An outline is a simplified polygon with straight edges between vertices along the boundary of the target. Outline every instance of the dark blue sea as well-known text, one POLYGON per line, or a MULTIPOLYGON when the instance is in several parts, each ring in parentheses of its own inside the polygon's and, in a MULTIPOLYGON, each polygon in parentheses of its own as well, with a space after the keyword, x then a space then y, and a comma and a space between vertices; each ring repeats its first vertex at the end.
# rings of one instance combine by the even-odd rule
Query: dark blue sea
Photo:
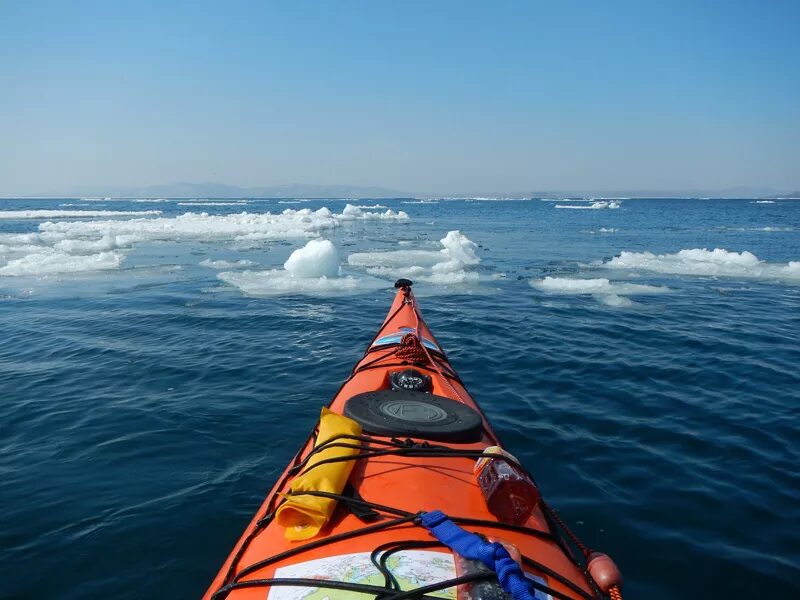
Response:
POLYGON ((197 598, 202 594, 260 503, 378 327, 392 300, 391 282, 402 272, 411 274, 424 316, 508 448, 535 474, 544 495, 588 545, 611 554, 625 575, 627 598, 798 598, 800 590, 800 201, 670 199, 581 202, 463 199, 422 202, 403 200, 168 200, 0 200, 0 598, 11 599, 197 598), (311 239, 328 239, 331 245, 306 245, 311 239))

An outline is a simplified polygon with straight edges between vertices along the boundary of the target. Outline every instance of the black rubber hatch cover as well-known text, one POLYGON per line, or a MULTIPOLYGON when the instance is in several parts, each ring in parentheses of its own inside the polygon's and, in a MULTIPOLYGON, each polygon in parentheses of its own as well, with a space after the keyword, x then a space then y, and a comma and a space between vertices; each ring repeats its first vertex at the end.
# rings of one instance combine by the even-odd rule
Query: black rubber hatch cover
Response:
POLYGON ((482 433, 482 419, 476 411, 465 405, 445 397, 412 390, 380 390, 356 395, 348 400, 344 408, 345 415, 359 422, 365 431, 374 435, 415 437, 433 440, 467 443, 479 441, 482 433))

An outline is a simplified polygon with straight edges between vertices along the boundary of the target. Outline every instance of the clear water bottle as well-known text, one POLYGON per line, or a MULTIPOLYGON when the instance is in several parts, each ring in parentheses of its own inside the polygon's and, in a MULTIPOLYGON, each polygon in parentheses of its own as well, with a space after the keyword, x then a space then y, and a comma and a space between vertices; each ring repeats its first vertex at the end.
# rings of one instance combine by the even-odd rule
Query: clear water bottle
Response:
POLYGON ((484 449, 484 454, 493 454, 507 457, 515 462, 509 462, 502 459, 494 459, 490 456, 481 457, 475 464, 474 471, 478 483, 482 491, 487 506, 490 512, 503 522, 520 525, 527 521, 540 499, 540 495, 538 489, 528 476, 516 464, 516 459, 510 454, 498 446, 492 446, 484 449))

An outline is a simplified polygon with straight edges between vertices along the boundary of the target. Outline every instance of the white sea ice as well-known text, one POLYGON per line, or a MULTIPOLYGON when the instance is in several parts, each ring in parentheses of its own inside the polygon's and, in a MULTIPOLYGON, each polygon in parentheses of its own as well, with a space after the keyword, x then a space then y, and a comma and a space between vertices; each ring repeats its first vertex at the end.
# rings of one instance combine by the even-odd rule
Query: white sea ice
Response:
POLYGON ((616 307, 628 307, 636 304, 626 296, 633 295, 650 295, 668 293, 673 290, 667 287, 619 282, 613 282, 605 278, 595 278, 591 279, 558 277, 548 276, 540 280, 533 280, 529 282, 532 287, 551 294, 570 295, 590 295, 599 302, 606 305, 616 307))
POLYGON ((0 219, 7 220, 63 218, 85 218, 108 217, 134 217, 156 215, 160 215, 161 211, 155 210, 133 211, 84 210, 0 210, 0 219))
POLYGON ((302 248, 295 250, 284 264, 284 269, 295 278, 308 278, 337 277, 340 271, 338 251, 330 240, 320 239, 322 240, 311 240, 302 248))
POLYGON ((21 275, 32 276, 90 270, 101 270, 119 267, 125 255, 115 251, 124 250, 139 242, 168 241, 229 242, 244 243, 317 237, 326 231, 346 223, 377 220, 391 222, 408 220, 408 215, 401 211, 370 212, 348 204, 339 215, 326 208, 294 210, 288 209, 278 214, 241 212, 236 214, 214 215, 190 212, 176 217, 165 217, 68 221, 55 219, 77 216, 122 216, 161 215, 159 211, 126 212, 122 211, 13 211, 15 215, 36 213, 36 218, 49 216, 53 219, 39 224, 37 233, 0 233, 0 275, 9 276, 21 275), (58 267, 59 257, 63 257, 64 265, 58 267), (71 258, 82 254, 83 259, 71 258))
POLYGON ((201 266, 214 269, 230 269, 251 267, 258 264, 254 261, 243 259, 234 261, 230 261, 222 259, 220 260, 205 259, 198 264, 201 266))
POLYGON ((595 278, 591 279, 556 277, 547 276, 543 279, 530 281, 532 286, 543 291, 560 294, 604 294, 627 295, 639 295, 669 293, 670 289, 665 287, 621 282, 613 282, 605 278, 595 278))
POLYGON ((458 231, 450 231, 440 242, 443 247, 439 251, 414 249, 379 252, 353 253, 348 258, 348 263, 352 266, 365 268, 368 274, 390 278, 401 277, 412 277, 425 282, 443 285, 471 282, 476 282, 480 279, 478 274, 468 270, 481 262, 476 253, 477 245, 458 231))
POLYGON ((626 270, 640 270, 665 274, 722 277, 735 277, 753 279, 782 281, 792 283, 800 283, 800 261, 792 261, 788 263, 771 263, 760 260, 750 251, 736 252, 718 248, 712 250, 695 248, 681 250, 677 253, 656 255, 650 252, 624 252, 601 265, 604 268, 626 270))
POLYGON ((621 203, 616 201, 594 201, 590 205, 570 204, 564 205, 556 203, 555 208, 560 209, 596 210, 603 209, 618 209, 621 207, 621 203))
POLYGON ((244 294, 256 296, 276 296, 288 294, 319 295, 330 295, 359 292, 380 287, 384 287, 387 283, 370 278, 359 278, 350 276, 340 277, 340 264, 338 252, 333 243, 328 240, 312 239, 305 246, 294 251, 284 264, 284 268, 261 271, 223 272, 218 274, 219 279, 240 289, 244 294))
POLYGON ((124 258, 122 253, 109 251, 86 255, 75 255, 53 249, 47 249, 43 252, 28 254, 20 258, 10 260, 0 268, 0 276, 36 277, 59 274, 116 269, 120 266, 124 258))

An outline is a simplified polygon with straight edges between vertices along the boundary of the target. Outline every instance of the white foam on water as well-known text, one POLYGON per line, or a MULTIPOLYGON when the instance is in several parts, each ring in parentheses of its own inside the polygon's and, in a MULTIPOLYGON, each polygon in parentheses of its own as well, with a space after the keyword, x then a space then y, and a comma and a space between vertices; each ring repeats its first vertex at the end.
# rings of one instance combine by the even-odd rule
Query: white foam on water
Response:
POLYGON ((305 246, 294 251, 284 264, 284 268, 261 271, 223 272, 218 274, 218 279, 238 288, 243 294, 255 296, 277 296, 289 294, 318 295, 322 296, 360 292, 387 286, 385 282, 372 279, 347 276, 342 277, 338 252, 333 243, 328 240, 315 239, 309 241, 305 246))
POLYGON ((480 263, 480 258, 476 255, 477 245, 458 231, 450 231, 439 243, 443 246, 439 251, 415 249, 377 252, 353 253, 348 258, 348 263, 352 266, 364 268, 371 275, 388 278, 412 277, 422 281, 439 285, 446 285, 476 282, 480 280, 480 275, 469 269, 480 263))
POLYGON ((198 264, 202 266, 213 269, 228 269, 245 268, 255 266, 259 264, 254 261, 243 259, 234 261, 230 261, 222 259, 220 260, 205 259, 198 264))
POLYGON ((600 266, 607 268, 634 271, 640 270, 671 275, 679 275, 744 278, 748 279, 781 281, 791 283, 800 283, 800 261, 792 261, 788 263, 770 263, 759 259, 749 251, 735 252, 719 248, 712 250, 695 248, 682 250, 676 253, 658 255, 648 252, 623 252, 600 266))
POLYGON ((154 210, 136 211, 92 211, 88 210, 84 211, 74 210, 4 210, 0 212, 0 219, 13 219, 17 220, 26 219, 74 218, 116 217, 134 217, 141 216, 160 215, 161 211, 154 210))
POLYGON ((387 209, 388 207, 380 204, 377 204, 373 205, 355 205, 356 208, 364 210, 377 209, 387 209))

